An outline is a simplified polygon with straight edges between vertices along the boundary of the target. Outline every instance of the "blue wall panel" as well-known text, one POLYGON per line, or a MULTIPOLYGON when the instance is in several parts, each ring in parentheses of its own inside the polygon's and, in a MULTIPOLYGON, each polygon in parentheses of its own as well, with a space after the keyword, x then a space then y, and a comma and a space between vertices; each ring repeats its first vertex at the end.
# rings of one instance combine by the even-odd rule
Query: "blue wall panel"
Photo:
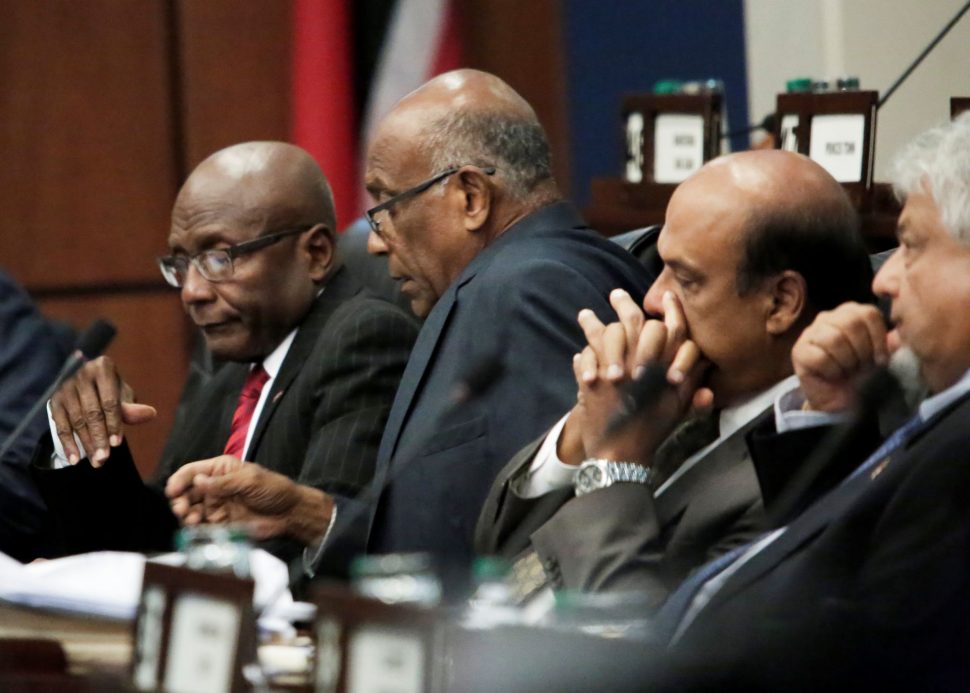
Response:
MULTIPOLYGON (((668 78, 686 80, 718 78, 724 81, 730 129, 740 129, 749 123, 747 96, 742 0, 564 0, 564 31, 572 157, 572 195, 582 206, 588 202, 590 179, 595 176, 620 174, 623 165, 622 134, 619 111, 623 95, 630 92, 649 91, 657 80, 668 78)), ((745 139, 739 138, 734 146, 744 146, 745 139)))

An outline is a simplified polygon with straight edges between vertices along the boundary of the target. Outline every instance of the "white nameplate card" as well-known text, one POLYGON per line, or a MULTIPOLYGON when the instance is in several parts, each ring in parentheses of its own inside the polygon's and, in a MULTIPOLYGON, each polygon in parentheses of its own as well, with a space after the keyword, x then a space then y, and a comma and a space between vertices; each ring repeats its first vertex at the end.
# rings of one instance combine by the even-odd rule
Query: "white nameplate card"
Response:
POLYGON ((385 693, 423 693, 425 684, 426 656, 424 642, 419 634, 380 626, 363 625, 355 630, 348 643, 348 693, 371 693, 376 690, 385 693))
POLYGON ((138 690, 162 690, 172 693, 228 693, 242 688, 242 664, 253 660, 255 653, 255 629, 252 612, 253 582, 230 575, 199 572, 183 568, 148 562, 145 569, 140 606, 134 629, 135 643, 132 667, 132 681, 138 690))
POLYGON ((657 115, 654 124, 654 180, 658 183, 681 183, 703 165, 704 131, 704 117, 699 115, 665 113, 657 115))
POLYGON ((811 120, 810 157, 824 168, 840 183, 851 183, 863 181, 862 167, 865 142, 865 116, 861 114, 842 114, 838 115, 815 115, 811 120))
POLYGON ((186 593, 178 597, 173 609, 166 671, 164 679, 165 689, 174 693, 205 693, 221 691, 228 693, 232 690, 241 616, 239 607, 232 603, 186 593))

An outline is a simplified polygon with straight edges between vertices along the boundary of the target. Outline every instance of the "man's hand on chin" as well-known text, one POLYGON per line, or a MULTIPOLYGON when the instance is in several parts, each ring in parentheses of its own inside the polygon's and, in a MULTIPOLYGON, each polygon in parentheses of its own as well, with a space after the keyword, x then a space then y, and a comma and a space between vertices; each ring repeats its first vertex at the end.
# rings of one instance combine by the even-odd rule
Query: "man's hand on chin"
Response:
POLYGON ((830 311, 820 312, 810 326, 804 330, 792 350, 792 362, 808 407, 816 411, 839 412, 850 408, 854 404, 859 381, 876 366, 888 364, 889 354, 885 324, 882 315, 875 306, 852 303, 845 303, 830 311))
POLYGON ((169 478, 166 489, 174 514, 186 525, 203 523, 236 523, 244 525, 255 540, 289 536, 309 545, 319 540, 326 532, 333 509, 333 499, 317 489, 297 484, 285 476, 266 469, 255 463, 241 461, 234 457, 225 455, 184 465, 169 478))

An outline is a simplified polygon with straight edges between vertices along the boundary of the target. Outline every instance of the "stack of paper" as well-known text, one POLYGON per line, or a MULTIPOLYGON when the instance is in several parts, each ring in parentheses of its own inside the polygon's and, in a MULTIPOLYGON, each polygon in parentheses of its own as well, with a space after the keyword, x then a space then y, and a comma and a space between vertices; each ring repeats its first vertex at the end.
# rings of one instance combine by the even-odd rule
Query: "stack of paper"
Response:
MULTIPOLYGON (((0 552, 0 599, 16 604, 112 619, 129 620, 134 619, 140 594, 146 557, 142 554, 117 552, 96 552, 51 560, 22 564, 0 552)), ((256 549, 251 552, 251 570, 255 582, 254 605, 257 613, 284 610, 293 602, 288 586, 288 569, 282 561, 262 550, 256 549)), ((185 560, 182 554, 174 553, 150 559, 172 565, 179 565, 185 560)))

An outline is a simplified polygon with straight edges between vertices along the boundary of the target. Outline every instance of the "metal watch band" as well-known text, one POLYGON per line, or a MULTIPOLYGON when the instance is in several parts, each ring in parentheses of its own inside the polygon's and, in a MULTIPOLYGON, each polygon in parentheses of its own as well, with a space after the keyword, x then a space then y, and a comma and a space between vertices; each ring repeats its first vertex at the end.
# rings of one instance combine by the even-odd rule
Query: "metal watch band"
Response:
POLYGON ((584 461, 577 472, 574 483, 575 496, 580 496, 595 490, 608 487, 616 483, 635 483, 649 486, 652 480, 652 469, 638 463, 598 459, 584 461), (599 471, 595 478, 591 478, 594 469, 599 471))

